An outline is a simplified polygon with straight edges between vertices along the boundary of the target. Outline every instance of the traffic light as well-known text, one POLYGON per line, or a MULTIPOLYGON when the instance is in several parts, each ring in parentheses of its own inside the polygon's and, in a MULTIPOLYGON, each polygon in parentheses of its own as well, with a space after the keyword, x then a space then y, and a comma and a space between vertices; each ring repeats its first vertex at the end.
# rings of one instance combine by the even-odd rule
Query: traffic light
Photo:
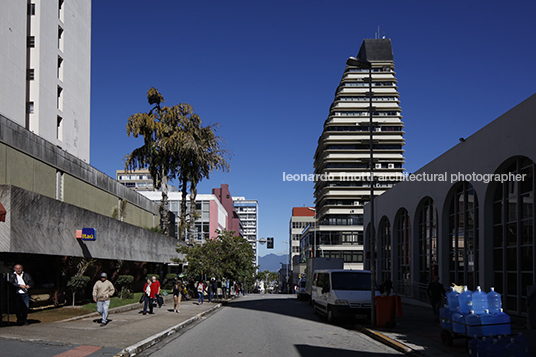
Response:
POLYGON ((273 249, 274 247, 274 238, 272 237, 268 237, 267 240, 267 249, 273 249))

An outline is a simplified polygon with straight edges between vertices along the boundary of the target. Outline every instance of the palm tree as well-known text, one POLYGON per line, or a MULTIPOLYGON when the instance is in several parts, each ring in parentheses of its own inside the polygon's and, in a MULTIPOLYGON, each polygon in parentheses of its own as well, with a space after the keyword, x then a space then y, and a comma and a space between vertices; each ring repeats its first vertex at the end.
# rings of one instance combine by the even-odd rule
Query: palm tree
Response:
POLYGON ((164 101, 163 96, 153 87, 147 92, 147 98, 150 105, 155 104, 149 113, 137 113, 130 116, 127 125, 127 135, 137 137, 141 134, 144 138, 144 145, 134 150, 124 158, 126 172, 142 168, 148 168, 153 180, 154 187, 162 190, 161 217, 161 227, 165 234, 169 234, 169 213, 167 199, 168 190, 167 185, 168 180, 178 178, 182 194, 179 231, 179 238, 183 239, 186 220, 186 198, 189 183, 191 191, 196 192, 197 183, 217 169, 228 170, 229 166, 224 157, 228 155, 226 151, 220 148, 221 138, 215 136, 214 131, 219 124, 202 127, 200 117, 193 112, 192 106, 184 102, 171 107, 161 106, 164 101))

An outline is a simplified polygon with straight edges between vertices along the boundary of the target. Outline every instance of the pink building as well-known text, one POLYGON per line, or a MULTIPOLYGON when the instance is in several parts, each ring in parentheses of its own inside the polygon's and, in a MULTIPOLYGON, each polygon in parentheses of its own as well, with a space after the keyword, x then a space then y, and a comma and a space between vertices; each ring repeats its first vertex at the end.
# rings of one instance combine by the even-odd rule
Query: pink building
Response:
POLYGON ((220 188, 212 188, 212 194, 216 196, 219 201, 225 209, 227 213, 227 221, 226 226, 228 231, 233 231, 239 236, 243 237, 243 230, 241 222, 236 211, 234 207, 233 199, 230 193, 229 189, 228 184, 221 184, 220 188))

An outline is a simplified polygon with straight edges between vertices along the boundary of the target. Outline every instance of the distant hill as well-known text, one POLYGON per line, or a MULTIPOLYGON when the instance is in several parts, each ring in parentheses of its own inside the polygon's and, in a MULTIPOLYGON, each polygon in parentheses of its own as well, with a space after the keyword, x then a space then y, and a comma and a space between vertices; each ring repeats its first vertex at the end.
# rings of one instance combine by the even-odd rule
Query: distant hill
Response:
POLYGON ((263 271, 267 270, 273 272, 277 272, 281 267, 281 263, 287 264, 288 260, 287 254, 283 255, 277 255, 272 253, 259 258, 259 271, 263 271))

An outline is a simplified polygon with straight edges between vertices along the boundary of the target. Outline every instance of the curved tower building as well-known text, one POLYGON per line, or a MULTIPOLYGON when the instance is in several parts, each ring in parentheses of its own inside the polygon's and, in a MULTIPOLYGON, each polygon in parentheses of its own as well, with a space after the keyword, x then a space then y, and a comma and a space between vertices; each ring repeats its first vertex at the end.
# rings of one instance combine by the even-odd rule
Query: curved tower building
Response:
POLYGON ((314 157, 314 171, 317 178, 314 191, 317 224, 309 229, 302 244, 302 258, 320 256, 344 259, 346 269, 363 269, 364 254, 363 249, 364 226, 363 217, 363 205, 370 201, 371 191, 370 183, 371 171, 374 179, 373 195, 380 195, 399 181, 403 177, 404 150, 403 125, 391 44, 390 39, 364 39, 357 58, 351 57, 347 60, 345 69, 323 128, 314 157), (373 166, 372 171, 370 165, 371 161, 370 130, 372 130, 372 139, 373 166))

